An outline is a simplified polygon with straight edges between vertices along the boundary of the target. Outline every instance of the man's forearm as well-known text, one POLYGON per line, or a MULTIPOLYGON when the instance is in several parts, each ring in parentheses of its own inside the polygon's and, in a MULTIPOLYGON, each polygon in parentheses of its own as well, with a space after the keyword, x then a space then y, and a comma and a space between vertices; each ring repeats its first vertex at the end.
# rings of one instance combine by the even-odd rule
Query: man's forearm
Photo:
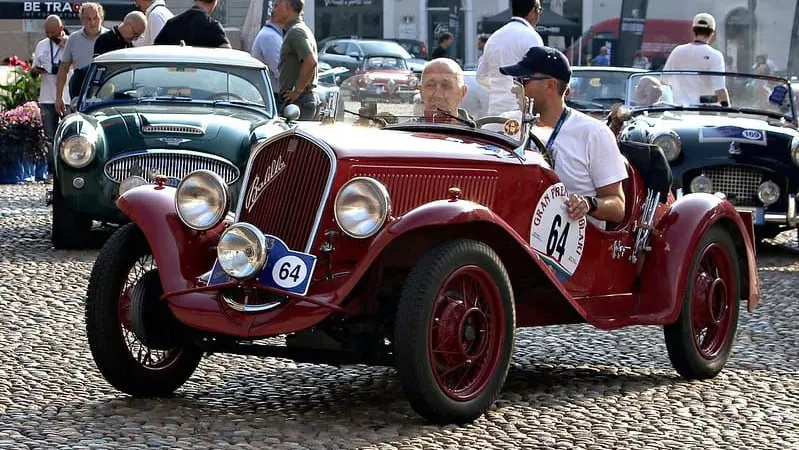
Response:
POLYGON ((597 197, 598 209, 589 215, 600 220, 620 223, 623 219, 625 214, 625 208, 624 199, 614 195, 614 196, 605 197, 603 198, 597 197))
POLYGON ((61 64, 58 71, 57 76, 57 90, 56 95, 57 93, 57 99, 63 98, 63 91, 65 87, 69 68, 70 64, 61 64))
POLYGON ((303 61, 299 77, 295 85, 295 89, 300 92, 304 92, 306 88, 313 78, 314 73, 317 65, 316 60, 308 57, 303 61))

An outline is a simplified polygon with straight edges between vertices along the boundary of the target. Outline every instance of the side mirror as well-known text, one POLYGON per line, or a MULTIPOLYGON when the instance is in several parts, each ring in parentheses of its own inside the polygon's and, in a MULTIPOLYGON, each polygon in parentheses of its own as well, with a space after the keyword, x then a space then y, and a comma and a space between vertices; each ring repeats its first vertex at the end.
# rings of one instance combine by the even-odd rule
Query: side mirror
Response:
POLYGON ((360 60, 361 58, 359 53, 355 52, 350 52, 346 55, 353 58, 357 60, 360 60))
POLYGON ((301 112, 299 106, 292 104, 290 104, 285 106, 281 114, 287 121, 292 122, 296 121, 300 118, 301 112))

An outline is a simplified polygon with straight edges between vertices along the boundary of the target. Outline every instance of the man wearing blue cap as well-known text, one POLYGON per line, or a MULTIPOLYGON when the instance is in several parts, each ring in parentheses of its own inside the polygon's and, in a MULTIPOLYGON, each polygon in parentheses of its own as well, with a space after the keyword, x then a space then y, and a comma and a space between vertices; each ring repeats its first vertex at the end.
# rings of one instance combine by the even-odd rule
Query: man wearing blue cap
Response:
POLYGON ((576 220, 585 216, 601 229, 605 229, 605 221, 621 222, 625 214, 625 198, 621 183, 628 175, 614 136, 610 129, 602 122, 566 106, 565 96, 571 77, 571 69, 567 58, 559 51, 550 47, 531 47, 522 60, 514 65, 501 67, 500 72, 513 77, 524 86, 526 96, 534 100, 534 111, 540 115, 539 128, 551 130, 551 134, 542 137, 553 168, 570 194, 567 204, 569 217, 576 220))

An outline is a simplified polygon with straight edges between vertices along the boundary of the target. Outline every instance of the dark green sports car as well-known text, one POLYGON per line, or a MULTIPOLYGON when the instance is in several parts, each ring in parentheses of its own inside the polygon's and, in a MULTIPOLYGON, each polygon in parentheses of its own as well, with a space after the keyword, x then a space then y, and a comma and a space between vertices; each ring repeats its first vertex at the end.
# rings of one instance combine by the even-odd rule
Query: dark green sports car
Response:
POLYGON ((62 119, 54 137, 55 169, 53 190, 48 196, 48 203, 53 205, 52 242, 55 248, 79 248, 84 246, 93 220, 109 223, 123 223, 129 221, 117 208, 115 202, 121 192, 139 185, 152 183, 157 175, 165 176, 169 185, 176 185, 186 174, 199 169, 208 169, 219 175, 230 187, 234 205, 251 148, 260 141, 290 127, 292 123, 278 116, 266 66, 246 53, 237 50, 197 48, 178 46, 148 46, 110 52, 95 58, 89 70, 80 96, 71 103, 77 111, 62 119))

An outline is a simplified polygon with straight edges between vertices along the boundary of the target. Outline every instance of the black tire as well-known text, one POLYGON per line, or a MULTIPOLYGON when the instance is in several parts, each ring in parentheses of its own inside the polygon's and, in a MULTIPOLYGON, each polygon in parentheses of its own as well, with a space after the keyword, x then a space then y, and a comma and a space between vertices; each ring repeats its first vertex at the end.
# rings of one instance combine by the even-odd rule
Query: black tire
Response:
MULTIPOLYGON (((730 356, 738 324, 740 296, 739 267, 735 246, 729 233, 719 226, 715 226, 705 233, 694 253, 683 298, 680 315, 675 323, 664 327, 665 342, 672 365, 684 379, 707 379, 716 376, 723 368, 730 356), (695 338, 693 310, 694 304, 694 281, 699 274, 700 262, 707 249, 712 246, 717 246, 725 250, 729 258, 729 274, 723 277, 733 279, 725 281, 725 292, 732 288, 732 296, 728 298, 728 303, 723 316, 728 320, 725 327, 726 331, 722 338, 718 338, 718 350, 709 355, 703 355, 695 338)), ((718 274, 724 271, 717 271, 717 277, 721 278, 718 274)))
POLYGON ((85 316, 89 346, 96 365, 106 380, 116 389, 136 397, 167 396, 184 384, 193 373, 202 358, 202 351, 187 343, 169 351, 168 365, 149 369, 134 358, 125 340, 120 313, 120 294, 129 273, 139 259, 151 255, 151 251, 143 233, 132 223, 122 227, 114 233, 102 248, 95 263, 90 277, 87 295, 85 316))
POLYGON ((429 421, 440 424, 471 422, 484 414, 497 398, 505 381, 513 352, 515 335, 515 310, 513 292, 509 277, 499 257, 487 244, 473 240, 459 239, 442 243, 429 250, 412 269, 404 284, 400 298, 395 326, 395 352, 397 371, 403 388, 414 410, 429 421), (438 304, 439 298, 438 294, 444 283, 457 271, 474 266, 486 273, 495 287, 500 306, 496 324, 504 327, 504 332, 494 333, 500 335, 500 341, 489 345, 496 345, 493 358, 495 366, 481 372, 483 388, 475 390, 473 398, 463 401, 454 399, 444 391, 436 380, 430 348, 433 323, 434 305, 438 304))
POLYGON ((88 247, 90 229, 92 225, 92 218, 83 214, 79 213, 71 209, 66 203, 66 201, 60 191, 58 180, 54 180, 53 198, 52 203, 53 207, 53 211, 51 233, 51 243, 55 249, 82 249, 88 247))

